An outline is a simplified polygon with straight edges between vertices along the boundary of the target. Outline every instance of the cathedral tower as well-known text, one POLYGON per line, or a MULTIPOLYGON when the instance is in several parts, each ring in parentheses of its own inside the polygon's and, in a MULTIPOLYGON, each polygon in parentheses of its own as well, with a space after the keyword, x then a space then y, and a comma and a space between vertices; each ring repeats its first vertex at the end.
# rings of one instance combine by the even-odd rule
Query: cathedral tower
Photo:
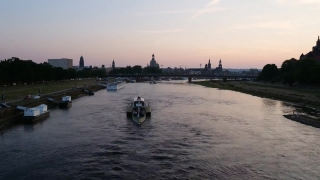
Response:
POLYGON ((81 55, 79 63, 79 68, 84 68, 84 59, 82 55, 81 55))
POLYGON ((219 65, 219 69, 222 70, 222 63, 220 58, 219 65))

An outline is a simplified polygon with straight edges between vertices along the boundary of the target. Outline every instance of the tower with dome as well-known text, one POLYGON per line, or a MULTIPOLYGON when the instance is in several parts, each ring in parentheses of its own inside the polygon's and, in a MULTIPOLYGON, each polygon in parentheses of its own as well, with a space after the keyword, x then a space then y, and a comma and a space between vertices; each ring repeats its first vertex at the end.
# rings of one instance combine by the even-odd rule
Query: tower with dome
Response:
POLYGON ((152 58, 150 62, 150 65, 148 66, 153 67, 159 68, 159 64, 156 62, 154 54, 152 54, 152 58))

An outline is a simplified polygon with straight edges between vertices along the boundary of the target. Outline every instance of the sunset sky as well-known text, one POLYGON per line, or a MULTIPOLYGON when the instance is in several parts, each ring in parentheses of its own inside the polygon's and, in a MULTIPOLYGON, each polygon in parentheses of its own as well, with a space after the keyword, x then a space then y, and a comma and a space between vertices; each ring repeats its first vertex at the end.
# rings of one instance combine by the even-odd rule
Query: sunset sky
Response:
POLYGON ((221 57, 224 68, 261 68, 268 63, 273 63, 280 66, 284 60, 292 58, 299 58, 300 54, 309 52, 316 43, 320 30, 320 0, 164 0, 11 0, 0 0, 0 60, 7 59, 11 57, 18 57, 22 59, 30 59, 36 62, 43 62, 53 58, 72 58, 75 65, 79 65, 79 57, 83 55, 86 66, 110 66, 113 58, 117 66, 138 65, 146 66, 150 61, 153 52, 158 63, 164 67, 173 67, 186 66, 187 68, 204 66, 210 57, 213 67, 217 66, 221 57))

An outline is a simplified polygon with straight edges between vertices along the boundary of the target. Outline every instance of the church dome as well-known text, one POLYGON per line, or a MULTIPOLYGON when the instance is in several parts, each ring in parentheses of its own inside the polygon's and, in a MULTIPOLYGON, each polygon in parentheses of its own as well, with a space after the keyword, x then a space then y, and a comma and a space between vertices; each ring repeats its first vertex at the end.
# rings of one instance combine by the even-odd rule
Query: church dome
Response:
POLYGON ((154 55, 153 53, 152 56, 152 60, 150 62, 150 66, 152 67, 156 67, 157 65, 154 55))

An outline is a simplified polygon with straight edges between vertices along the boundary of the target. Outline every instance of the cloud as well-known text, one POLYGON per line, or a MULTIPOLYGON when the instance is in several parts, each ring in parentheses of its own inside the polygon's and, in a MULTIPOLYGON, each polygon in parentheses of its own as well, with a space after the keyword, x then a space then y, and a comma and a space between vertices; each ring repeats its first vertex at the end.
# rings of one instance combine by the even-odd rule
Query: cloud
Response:
POLYGON ((218 4, 220 1, 221 0, 213 0, 207 4, 206 7, 207 7, 218 4))
POLYGON ((210 13, 212 13, 220 11, 226 10, 226 8, 218 7, 212 7, 208 8, 205 8, 198 11, 192 16, 191 20, 193 20, 197 18, 203 14, 210 13))
POLYGON ((163 38, 161 39, 157 41, 156 41, 155 45, 159 45, 168 40, 168 38, 163 38))
POLYGON ((133 14, 135 15, 139 15, 139 16, 143 15, 147 15, 151 13, 156 14, 186 14, 191 13, 189 14, 194 14, 191 18, 191 20, 193 20, 197 18, 203 14, 208 13, 214 13, 214 12, 226 10, 227 8, 218 7, 214 7, 212 6, 216 5, 220 3, 220 0, 211 0, 210 2, 206 4, 204 8, 200 9, 186 10, 179 10, 165 11, 153 12, 145 13, 141 12, 133 14))
POLYGON ((266 28, 283 29, 291 29, 295 27, 292 23, 286 22, 260 22, 258 23, 244 24, 240 24, 235 26, 235 29, 240 29, 240 30, 244 29, 255 28, 266 28))
POLYGON ((195 14, 189 19, 192 20, 193 20, 197 18, 203 14, 209 13, 213 13, 215 12, 227 10, 227 8, 213 6, 220 3, 220 0, 211 0, 210 2, 206 4, 204 8, 199 9, 183 10, 179 10, 165 11, 142 13, 144 12, 135 13, 134 15, 139 15, 139 16, 151 14, 189 14, 195 14))
POLYGON ((147 31, 137 31, 140 33, 153 33, 157 34, 166 33, 174 33, 181 32, 184 30, 178 29, 175 29, 171 30, 161 30, 147 31))
POLYGON ((188 13, 194 13, 198 11, 196 10, 179 10, 175 11, 161 11, 157 13, 164 14, 173 14, 188 13))
POLYGON ((196 13, 192 16, 191 20, 193 20, 197 18, 203 14, 209 13, 213 13, 219 11, 226 10, 226 8, 218 7, 211 7, 220 3, 220 0, 211 0, 211 2, 209 2, 209 3, 205 5, 205 7, 195 12, 196 13))
POLYGON ((314 4, 320 4, 320 0, 275 0, 275 2, 279 4, 292 5, 299 5, 314 4))

